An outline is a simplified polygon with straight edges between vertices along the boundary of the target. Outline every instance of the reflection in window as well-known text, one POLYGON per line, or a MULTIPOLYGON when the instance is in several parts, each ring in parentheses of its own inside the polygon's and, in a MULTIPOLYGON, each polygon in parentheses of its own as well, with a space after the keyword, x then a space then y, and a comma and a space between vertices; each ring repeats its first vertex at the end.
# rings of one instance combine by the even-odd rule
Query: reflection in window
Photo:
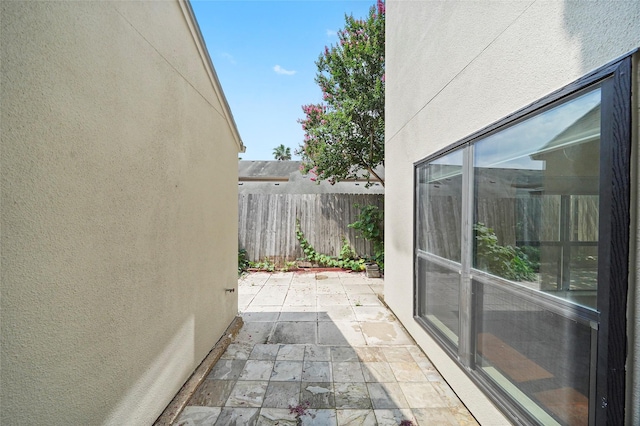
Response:
POLYGON ((456 151, 418 169, 417 225, 419 230, 417 237, 417 248, 424 251, 459 263, 461 254, 460 247, 462 196, 462 151, 456 151))
POLYGON ((459 333, 459 301, 461 245, 462 179, 462 151, 457 151, 417 169, 417 206, 416 213, 417 229, 416 246, 419 258, 417 263, 418 295, 417 315, 439 331, 440 335, 453 346, 457 346, 459 333))
POLYGON ((532 288, 566 298, 583 305, 595 308, 595 292, 597 285, 597 258, 600 120, 600 90, 598 89, 481 140, 474 145, 475 228, 474 267, 532 288))

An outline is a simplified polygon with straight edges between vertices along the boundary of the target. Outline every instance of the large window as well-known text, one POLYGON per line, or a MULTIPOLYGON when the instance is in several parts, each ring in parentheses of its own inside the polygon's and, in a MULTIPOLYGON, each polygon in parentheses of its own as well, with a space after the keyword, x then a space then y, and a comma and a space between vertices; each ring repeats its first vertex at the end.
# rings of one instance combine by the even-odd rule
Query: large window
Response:
POLYGON ((624 365, 624 337, 625 317, 612 305, 626 299, 628 251, 630 116, 629 72, 630 62, 627 58, 601 70, 416 165, 415 239, 415 317, 508 414, 524 422, 552 425, 598 424, 624 418, 624 380, 611 368, 624 365))

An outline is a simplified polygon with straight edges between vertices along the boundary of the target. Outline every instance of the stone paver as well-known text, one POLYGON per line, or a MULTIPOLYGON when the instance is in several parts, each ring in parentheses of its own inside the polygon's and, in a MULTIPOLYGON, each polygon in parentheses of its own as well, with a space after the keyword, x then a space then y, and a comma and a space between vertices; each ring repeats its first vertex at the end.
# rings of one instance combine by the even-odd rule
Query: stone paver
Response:
POLYGON ((302 407, 301 425, 398 425, 406 419, 416 425, 478 425, 475 420, 393 315, 377 297, 383 290, 383 279, 367 279, 364 274, 341 271, 296 273, 252 273, 239 279, 239 310, 245 324, 234 341, 196 391, 174 424, 183 426, 212 425, 297 425, 296 416, 289 407, 302 407))

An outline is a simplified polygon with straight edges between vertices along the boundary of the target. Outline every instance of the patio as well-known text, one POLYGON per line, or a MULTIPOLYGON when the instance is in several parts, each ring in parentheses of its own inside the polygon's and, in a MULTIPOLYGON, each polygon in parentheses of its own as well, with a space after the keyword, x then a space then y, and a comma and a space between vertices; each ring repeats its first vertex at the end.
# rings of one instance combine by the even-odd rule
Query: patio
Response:
POLYGON ((239 279, 239 310, 245 325, 196 391, 174 425, 296 425, 296 416, 288 407, 296 407, 302 425, 399 425, 405 419, 416 425, 473 425, 477 423, 390 311, 377 298, 383 291, 383 279, 368 279, 362 273, 326 272, 251 273, 239 279))

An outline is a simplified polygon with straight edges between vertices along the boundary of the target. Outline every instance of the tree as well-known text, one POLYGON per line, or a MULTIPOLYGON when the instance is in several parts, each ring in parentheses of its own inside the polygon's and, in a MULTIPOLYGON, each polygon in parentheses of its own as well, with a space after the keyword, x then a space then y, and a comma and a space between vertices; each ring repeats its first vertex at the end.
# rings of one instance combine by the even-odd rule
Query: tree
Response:
POLYGON ((291 160, 291 151, 289 147, 286 147, 282 144, 278 145, 275 149, 274 147, 273 154, 275 159, 279 161, 290 160, 291 160))
POLYGON ((363 172, 369 186, 372 177, 385 184, 375 171, 376 167, 384 164, 384 134, 385 38, 385 6, 382 0, 378 0, 377 5, 371 7, 366 20, 345 16, 345 28, 338 32, 339 43, 326 48, 316 61, 317 71, 315 80, 322 90, 324 103, 303 105, 304 119, 299 120, 305 133, 304 142, 296 152, 302 159, 302 173, 315 173, 318 179, 325 179, 332 183, 346 179, 354 179, 363 172))

